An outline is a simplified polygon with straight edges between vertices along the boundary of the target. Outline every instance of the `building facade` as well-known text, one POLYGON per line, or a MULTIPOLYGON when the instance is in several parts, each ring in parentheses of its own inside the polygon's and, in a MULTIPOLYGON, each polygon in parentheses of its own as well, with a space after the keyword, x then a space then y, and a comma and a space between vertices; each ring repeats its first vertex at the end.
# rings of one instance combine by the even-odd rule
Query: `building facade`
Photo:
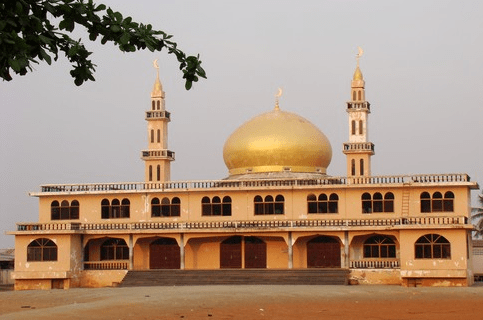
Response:
POLYGON ((308 120, 279 108, 278 96, 273 110, 254 117, 235 130, 225 143, 223 154, 229 173, 226 179, 203 181, 170 181, 170 164, 175 158, 175 153, 168 149, 168 127, 171 117, 165 106, 165 95, 158 73, 151 96, 151 104, 146 112, 148 149, 140 153, 145 164, 145 182, 122 183, 42 185, 40 191, 30 194, 39 198, 39 220, 35 223, 17 223, 17 230, 10 232, 15 238, 15 286, 17 290, 107 286, 122 280, 128 270, 169 269, 279 269, 340 268, 349 269, 351 279, 360 283, 415 285, 471 285, 473 280, 471 254, 470 191, 479 187, 465 174, 432 174, 371 176, 371 160, 375 149, 368 136, 370 104, 365 98, 365 83, 358 61, 351 85, 351 96, 347 105, 349 137, 342 150, 347 160, 347 176, 335 177, 326 174, 332 155, 332 148, 326 136, 308 120))

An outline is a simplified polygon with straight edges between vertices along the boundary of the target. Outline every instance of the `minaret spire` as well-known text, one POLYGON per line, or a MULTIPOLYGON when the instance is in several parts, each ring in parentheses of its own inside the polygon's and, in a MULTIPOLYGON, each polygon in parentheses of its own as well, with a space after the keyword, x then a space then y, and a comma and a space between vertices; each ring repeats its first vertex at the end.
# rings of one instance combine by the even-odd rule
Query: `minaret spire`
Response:
POLYGON ((145 163, 145 182, 164 182, 170 180, 170 162, 175 160, 175 152, 168 150, 168 124, 170 121, 170 113, 165 110, 165 95, 159 75, 159 67, 156 60, 153 61, 154 68, 156 69, 156 77, 151 96, 151 109, 146 112, 146 119, 148 123, 148 150, 142 150, 142 158, 145 163))
POLYGON ((347 177, 362 176, 371 176, 371 156, 374 155, 374 144, 369 141, 368 116, 370 113, 370 103, 365 100, 365 82, 359 65, 359 61, 363 53, 362 48, 358 47, 358 53, 356 57, 357 64, 351 84, 351 99, 347 104, 347 110, 349 117, 349 142, 343 144, 343 151, 347 158, 347 177))

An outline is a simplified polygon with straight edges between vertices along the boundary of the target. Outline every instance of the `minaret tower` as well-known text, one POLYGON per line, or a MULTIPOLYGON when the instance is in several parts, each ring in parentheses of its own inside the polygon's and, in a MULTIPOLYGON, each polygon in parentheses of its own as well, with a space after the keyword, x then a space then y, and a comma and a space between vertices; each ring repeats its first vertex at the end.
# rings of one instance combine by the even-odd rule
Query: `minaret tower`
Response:
POLYGON ((347 108, 349 123, 349 142, 343 144, 343 152, 347 158, 347 177, 367 177, 371 175, 371 156, 374 155, 374 144, 369 142, 368 127, 368 117, 370 113, 370 103, 365 100, 365 82, 361 71, 359 67, 359 60, 364 51, 359 47, 359 53, 356 55, 357 65, 351 84, 351 99, 347 104, 347 108))
POLYGON ((153 64, 157 71, 157 75, 151 95, 151 109, 146 112, 146 119, 148 123, 147 129, 148 131, 148 150, 142 150, 142 158, 145 163, 145 182, 164 182, 170 180, 170 164, 175 158, 175 152, 168 150, 168 124, 170 121, 170 113, 165 110, 165 94, 159 76, 159 67, 156 59, 153 64))

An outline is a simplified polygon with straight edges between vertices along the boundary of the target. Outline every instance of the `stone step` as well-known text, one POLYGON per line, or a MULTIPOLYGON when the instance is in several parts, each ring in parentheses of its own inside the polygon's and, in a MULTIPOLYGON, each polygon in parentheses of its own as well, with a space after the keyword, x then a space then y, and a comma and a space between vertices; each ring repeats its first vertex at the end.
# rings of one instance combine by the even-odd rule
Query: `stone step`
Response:
POLYGON ((349 269, 327 269, 295 269, 289 270, 267 269, 239 269, 205 270, 155 270, 129 271, 121 283, 120 287, 147 286, 170 286, 193 285, 235 285, 254 284, 259 285, 263 284, 268 285, 294 285, 298 284, 311 285, 345 285, 348 281, 349 269))

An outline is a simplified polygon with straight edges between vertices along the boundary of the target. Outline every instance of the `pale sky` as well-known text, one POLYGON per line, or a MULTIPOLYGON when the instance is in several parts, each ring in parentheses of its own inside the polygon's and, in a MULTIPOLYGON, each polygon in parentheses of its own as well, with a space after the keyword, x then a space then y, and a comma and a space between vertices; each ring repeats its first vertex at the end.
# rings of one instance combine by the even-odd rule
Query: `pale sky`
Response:
POLYGON ((360 64, 366 83, 366 98, 372 104, 369 122, 370 138, 377 150, 372 163, 372 175, 388 175, 430 173, 468 173, 473 180, 483 184, 483 148, 481 143, 483 118, 483 1, 389 1, 347 0, 267 1, 263 0, 223 1, 108 0, 103 2, 126 15, 173 35, 180 48, 190 54, 200 54, 208 79, 195 84, 192 90, 186 92, 175 57, 165 53, 140 52, 124 54, 112 46, 89 42, 82 32, 78 34, 94 52, 92 59, 97 65, 96 81, 76 88, 69 74, 69 65, 63 57, 51 66, 40 64, 33 73, 0 84, 0 248, 13 247, 15 237, 4 235, 6 230, 15 230, 15 222, 38 222, 38 198, 28 197, 28 192, 39 191, 40 185, 52 183, 137 182, 144 180, 144 166, 139 152, 147 147, 145 112, 150 106, 150 95, 156 74, 151 61, 159 57, 161 79, 166 93, 166 109, 173 114, 169 129, 169 149, 176 151, 176 160, 172 165, 172 180, 222 179, 228 175, 222 156, 223 143, 235 129, 248 119, 272 109, 277 88, 282 86, 284 93, 280 100, 280 108, 303 116, 320 128, 332 143, 333 156, 328 175, 345 176, 345 157, 342 153, 342 143, 348 141, 348 123, 345 103, 350 97, 350 83, 356 65, 355 56, 360 45, 365 51, 360 64))

